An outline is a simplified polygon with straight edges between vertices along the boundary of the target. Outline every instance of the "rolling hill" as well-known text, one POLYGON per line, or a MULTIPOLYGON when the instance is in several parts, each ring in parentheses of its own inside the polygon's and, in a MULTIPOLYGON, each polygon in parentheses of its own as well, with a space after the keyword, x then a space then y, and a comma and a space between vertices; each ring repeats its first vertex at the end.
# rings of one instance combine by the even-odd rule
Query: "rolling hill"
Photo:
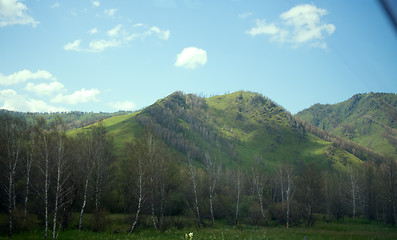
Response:
MULTIPOLYGON (((297 122, 291 114, 268 98, 256 93, 239 91, 234 93, 206 98, 200 98, 195 95, 176 92, 157 102, 139 112, 109 118, 102 121, 115 142, 116 151, 120 154, 125 143, 136 137, 141 136, 145 126, 150 126, 161 139, 171 148, 185 157, 189 156, 198 161, 203 161, 205 151, 209 152, 216 160, 226 166, 242 165, 246 169, 256 165, 271 171, 278 162, 289 162, 298 166, 315 160, 321 167, 342 169, 349 163, 356 163, 361 161, 352 154, 312 134, 306 133, 305 128, 301 123, 297 122)), ((71 134, 82 130, 77 128, 71 134)))
POLYGON ((393 158, 397 158, 397 95, 384 93, 369 93, 367 94, 358 94, 343 102, 331 105, 316 104, 307 109, 296 114, 297 117, 317 127, 326 131, 335 136, 355 142, 374 151, 393 158))

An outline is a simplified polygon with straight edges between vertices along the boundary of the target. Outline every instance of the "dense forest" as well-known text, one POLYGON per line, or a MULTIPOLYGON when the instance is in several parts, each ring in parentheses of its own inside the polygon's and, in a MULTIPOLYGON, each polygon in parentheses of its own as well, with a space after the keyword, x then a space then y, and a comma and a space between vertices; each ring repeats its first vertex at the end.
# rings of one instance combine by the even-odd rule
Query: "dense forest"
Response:
MULTIPOLYGON (((108 215, 112 213, 128 214, 129 229, 114 229, 131 233, 140 229, 151 228, 160 231, 172 228, 182 229, 188 226, 200 228, 213 226, 216 221, 225 221, 230 225, 267 225, 271 222, 288 227, 299 225, 310 227, 315 224, 315 214, 322 216, 325 221, 342 221, 344 217, 361 218, 395 226, 397 222, 397 163, 395 159, 385 157, 357 144, 333 136, 307 123, 299 121, 268 100, 257 95, 249 95, 251 110, 243 102, 247 95, 235 94, 236 112, 232 119, 244 127, 244 134, 251 134, 256 127, 246 116, 261 116, 260 124, 267 124, 266 133, 273 133, 276 142, 290 141, 286 136, 292 136, 295 143, 300 144, 313 135, 334 143, 327 147, 327 160, 343 149, 365 161, 355 162, 344 162, 344 169, 326 167, 312 156, 312 161, 291 161, 285 157, 269 166, 257 155, 244 154, 253 159, 243 163, 239 148, 250 144, 236 137, 238 129, 231 127, 233 123, 221 120, 208 113, 211 103, 195 96, 176 93, 167 100, 163 100, 142 111, 136 120, 141 129, 138 135, 117 147, 115 136, 110 133, 103 120, 77 131, 68 131, 70 127, 61 116, 55 116, 50 122, 40 115, 28 121, 23 115, 0 114, 0 153, 1 185, 0 198, 2 202, 0 213, 8 216, 7 226, 1 226, 1 234, 10 234, 39 227, 43 230, 45 238, 57 238, 59 232, 68 229, 103 231, 109 220, 108 215), (92 223, 87 222, 87 213, 94 216, 92 223), (258 106, 264 106, 264 112, 257 113, 258 106), (78 215, 77 224, 71 219, 78 215), (221 160, 222 155, 232 159, 221 160), (225 126, 219 131, 218 125, 225 126), (283 130, 283 127, 294 130, 283 130)), ((272 143, 273 149, 281 148, 272 143)))

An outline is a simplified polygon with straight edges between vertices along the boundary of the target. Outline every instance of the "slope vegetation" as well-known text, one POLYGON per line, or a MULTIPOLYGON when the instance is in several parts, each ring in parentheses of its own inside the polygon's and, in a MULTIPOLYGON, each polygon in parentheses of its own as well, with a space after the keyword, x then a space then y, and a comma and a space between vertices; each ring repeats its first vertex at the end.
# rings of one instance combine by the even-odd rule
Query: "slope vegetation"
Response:
POLYGON ((397 94, 375 93, 358 94, 347 100, 337 104, 331 105, 326 105, 316 104, 309 108, 298 113, 296 116, 305 121, 338 137, 350 140, 384 155, 397 158, 397 94))
POLYGON ((120 151, 124 143, 135 137, 141 136, 144 128, 150 126, 161 139, 170 147, 185 157, 189 156, 199 162, 204 159, 204 153, 207 152, 219 162, 228 167, 239 165, 248 168, 255 166, 265 168, 271 171, 278 162, 288 162, 298 166, 313 161, 324 167, 344 168, 348 163, 356 163, 361 161, 353 155, 311 134, 307 134, 302 124, 296 122, 290 114, 271 100, 256 93, 239 91, 234 93, 206 98, 201 98, 191 94, 184 94, 180 92, 176 92, 137 113, 114 117, 104 120, 104 124, 115 140, 116 148, 120 151))

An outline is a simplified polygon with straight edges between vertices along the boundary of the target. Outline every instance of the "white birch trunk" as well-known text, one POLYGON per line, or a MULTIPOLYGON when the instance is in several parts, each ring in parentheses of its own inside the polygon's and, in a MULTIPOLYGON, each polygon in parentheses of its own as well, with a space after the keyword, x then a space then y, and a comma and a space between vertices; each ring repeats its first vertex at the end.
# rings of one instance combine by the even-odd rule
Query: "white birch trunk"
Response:
POLYGON ((351 186, 352 204, 352 211, 353 219, 355 222, 356 218, 356 210, 357 190, 358 186, 357 185, 357 178, 356 173, 353 169, 352 165, 350 165, 349 168, 350 182, 351 186))
POLYGON ((196 183, 195 176, 191 159, 188 157, 190 167, 190 171, 193 185, 193 189, 194 193, 195 201, 196 215, 198 223, 200 223, 200 214, 198 202, 197 186, 196 183))
POLYGON ((259 186, 259 184, 257 184, 257 195, 259 200, 261 211, 262 216, 267 223, 267 219, 264 211, 263 204, 263 200, 262 196, 263 192, 263 186, 259 186))
POLYGON ((44 155, 44 165, 45 163, 44 170, 44 175, 45 179, 44 180, 44 195, 45 211, 44 215, 45 227, 45 239, 47 239, 48 235, 48 201, 49 181, 49 156, 47 139, 45 135, 44 134, 43 132, 44 155))
POLYGON ((29 145, 29 149, 26 158, 26 185, 24 203, 24 215, 23 222, 24 228, 26 228, 26 224, 28 211, 27 209, 28 207, 28 203, 30 188, 30 173, 33 160, 34 141, 33 139, 30 147, 29 145))
POLYGON ((153 190, 154 192, 153 179, 152 181, 151 197, 151 216, 154 228, 156 229, 154 230, 158 230, 156 222, 155 214, 154 199, 154 194, 153 190))
POLYGON ((8 170, 8 187, 6 187, 6 192, 8 196, 8 207, 9 229, 9 236, 11 237, 13 233, 13 217, 14 219, 13 213, 15 206, 16 197, 15 192, 15 179, 16 167, 19 160, 19 156, 21 144, 20 141, 19 136, 17 136, 17 132, 16 125, 13 123, 6 125, 7 143, 8 170))
POLYGON ((55 239, 56 237, 57 217, 57 216, 59 209, 59 203, 61 195, 61 180, 63 168, 63 143, 62 138, 60 135, 59 137, 57 163, 57 169, 56 186, 55 199, 53 217, 53 223, 52 238, 55 239))
POLYGON ((85 208, 87 200, 88 186, 89 181, 89 177, 87 177, 85 181, 84 187, 83 202, 80 212, 79 220, 79 224, 78 231, 80 232, 82 228, 83 215, 85 208))
POLYGON ((209 197, 210 211, 211 215, 212 227, 214 224, 214 219, 213 202, 213 198, 216 184, 219 173, 217 174, 216 170, 216 166, 214 160, 210 158, 209 153, 205 153, 205 165, 209 180, 209 197))
POLYGON ((294 193, 293 184, 293 177, 292 168, 288 166, 287 166, 284 171, 286 179, 286 187, 285 192, 287 209, 286 212, 286 227, 289 228, 290 220, 290 202, 292 199, 294 193))
POLYGON ((238 222, 239 205, 240 197, 240 170, 238 170, 237 173, 237 195, 236 208, 235 221, 236 226, 238 222))
POLYGON ((134 230, 136 227, 137 223, 139 219, 139 215, 141 210, 141 205, 143 201, 144 196, 143 195, 143 177, 144 173, 142 169, 141 162, 140 158, 138 161, 139 167, 138 165, 139 170, 138 185, 139 190, 138 197, 138 205, 134 221, 131 226, 129 231, 130 235, 134 230))

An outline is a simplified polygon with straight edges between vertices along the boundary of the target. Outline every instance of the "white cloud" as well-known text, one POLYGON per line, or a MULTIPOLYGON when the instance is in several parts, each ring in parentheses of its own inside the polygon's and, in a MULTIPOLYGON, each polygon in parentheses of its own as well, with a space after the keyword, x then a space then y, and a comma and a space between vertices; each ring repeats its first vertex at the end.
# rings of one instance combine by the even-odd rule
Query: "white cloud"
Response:
POLYGON ((136 107, 135 103, 134 103, 131 101, 119 101, 117 102, 112 102, 108 104, 111 107, 118 110, 123 110, 127 111, 130 110, 134 110, 136 107))
POLYGON ((266 23, 266 20, 262 20, 258 19, 256 21, 256 27, 251 28, 250 30, 245 33, 247 33, 252 36, 254 36, 262 34, 268 34, 272 35, 276 34, 281 30, 274 25, 276 24, 270 23, 266 23))
POLYGON ((34 28, 39 22, 35 20, 33 20, 35 19, 26 13, 28 9, 28 7, 24 4, 22 3, 18 0, 0 0, 0 27, 3 27, 9 25, 21 24, 22 25, 32 25, 34 28))
POLYGON ((83 48, 80 46, 81 40, 76 40, 72 42, 65 45, 64 44, 64 49, 68 51, 87 52, 101 52, 110 47, 117 47, 121 45, 121 42, 113 39, 111 40, 107 40, 101 39, 103 40, 95 40, 90 42, 88 48, 83 48))
POLYGON ((25 90, 32 92, 33 92, 39 96, 44 96, 44 95, 48 96, 52 96, 53 94, 59 92, 67 90, 65 89, 63 84, 57 81, 54 81, 49 83, 45 83, 37 84, 29 83, 26 85, 25 90))
POLYGON ((249 17, 250 16, 254 14, 251 12, 246 12, 244 13, 238 14, 238 18, 240 19, 244 19, 249 17))
POLYGON ((104 12, 106 15, 111 17, 114 16, 114 15, 117 11, 117 9, 113 8, 111 9, 105 9, 104 12))
POLYGON ((272 41, 284 42, 292 44, 296 46, 306 43, 313 47, 326 48, 325 35, 332 35, 336 28, 335 25, 321 22, 321 18, 328 13, 327 10, 319 8, 312 4, 305 4, 301 5, 298 5, 285 12, 280 15, 280 22, 278 28, 275 23, 267 23, 265 19, 256 21, 256 26, 245 32, 253 37, 261 34, 266 35, 270 35, 272 41))
POLYGON ((83 51, 83 50, 80 46, 81 40, 76 40, 70 43, 68 43, 64 45, 64 50, 71 51, 83 51))
POLYGON ((55 107, 48 104, 41 100, 31 99, 27 99, 23 96, 16 93, 14 90, 10 89, 5 89, 7 90, 0 90, 0 101, 4 103, 1 109, 5 109, 14 111, 31 112, 62 112, 69 111, 68 109, 55 107))
POLYGON ((120 24, 114 27, 114 28, 109 30, 108 32, 107 30, 107 35, 111 37, 116 37, 121 29, 122 27, 122 25, 120 24))
POLYGON ((92 3, 94 8, 95 7, 99 7, 100 6, 100 2, 98 1, 94 1, 92 3))
POLYGON ((183 48, 182 52, 177 55, 177 59, 174 65, 174 66, 179 67, 183 67, 189 69, 196 69, 197 67, 205 65, 207 61, 207 54, 205 50, 194 47, 189 47, 184 49, 183 48))
POLYGON ((170 31, 168 30, 160 30, 158 27, 154 26, 150 28, 148 32, 149 35, 153 33, 156 33, 158 37, 159 38, 163 40, 168 40, 170 35, 170 31))
MULTIPOLYGON (((88 45, 88 47, 81 47, 81 40, 75 40, 71 42, 64 45, 64 50, 70 51, 85 52, 97 52, 95 53, 101 52, 108 48, 124 46, 137 38, 145 39, 147 37, 153 35, 157 37, 162 40, 168 40, 170 36, 170 30, 162 30, 155 26, 148 28, 147 26, 145 31, 136 33, 129 33, 125 31, 121 24, 120 24, 111 29, 107 31, 108 39, 92 40, 88 45)), ((89 31, 89 33, 96 33, 98 29, 94 28, 89 31)), ((143 24, 139 26, 144 26, 143 24)))
POLYGON ((52 99, 51 98, 51 102, 58 103, 64 103, 74 105, 74 104, 90 102, 91 101, 98 101, 97 97, 96 96, 101 92, 97 89, 91 89, 87 90, 84 88, 79 91, 75 91, 73 94, 69 95, 58 94, 57 96, 52 99))
POLYGON ((281 14, 280 18, 284 20, 286 24, 292 26, 294 30, 292 36, 292 40, 295 42, 300 43, 319 40, 324 38, 323 34, 324 32, 330 35, 335 31, 336 27, 332 24, 326 24, 321 22, 320 18, 328 13, 325 9, 316 8, 316 6, 308 4, 304 5, 299 5, 290 9, 290 10, 281 14))
POLYGON ((97 28, 93 28, 88 31, 90 34, 94 34, 98 33, 98 32, 97 28))
POLYGON ((37 70, 36 72, 32 72, 26 69, 6 76, 0 73, 0 85, 11 85, 21 83, 31 79, 44 79, 55 80, 55 77, 51 76, 53 75, 47 71, 43 70, 37 70))
POLYGON ((116 47, 120 46, 121 43, 119 41, 111 40, 97 40, 95 41, 91 41, 89 44, 89 49, 87 49, 88 51, 95 52, 101 52, 105 50, 107 48, 112 47, 116 47))

